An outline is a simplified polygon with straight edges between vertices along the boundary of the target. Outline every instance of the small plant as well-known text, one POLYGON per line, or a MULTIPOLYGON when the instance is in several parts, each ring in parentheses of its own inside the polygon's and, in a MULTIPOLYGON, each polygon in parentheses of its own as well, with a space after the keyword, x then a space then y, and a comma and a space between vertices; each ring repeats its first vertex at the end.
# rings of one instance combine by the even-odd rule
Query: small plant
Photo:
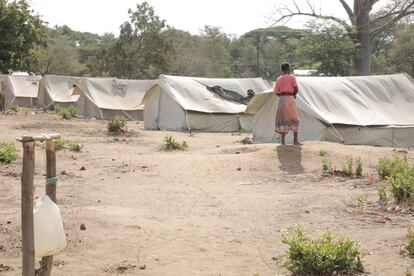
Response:
POLYGON ((10 143, 6 142, 0 142, 0 163, 9 163, 16 160, 17 158, 16 153, 17 151, 14 145, 10 143))
POLYGON ((79 143, 76 143, 66 139, 57 139, 54 144, 55 150, 58 151, 63 149, 67 149, 71 151, 77 152, 81 152, 83 148, 83 145, 79 143))
POLYGON ((71 142, 69 143, 68 144, 68 149, 71 151, 77 152, 81 152, 83 148, 83 145, 79 143, 71 142))
POLYGON ((319 154, 319 156, 323 157, 327 155, 328 154, 327 150, 323 149, 320 149, 319 154))
POLYGON ((406 243, 403 248, 402 247, 401 253, 404 253, 412 257, 414 257, 414 232, 412 228, 410 227, 408 230, 407 236, 406 239, 406 243))
POLYGON ((392 174, 388 179, 390 186, 390 190, 393 196, 397 203, 404 202, 412 201, 414 198, 414 167, 407 167, 402 171, 398 173, 392 174))
POLYGON ((118 133, 125 132, 127 131, 126 127, 127 125, 127 120, 125 117, 119 116, 115 116, 108 124, 107 128, 110 133, 118 133))
POLYGON ((354 164, 352 156, 346 156, 346 168, 345 172, 349 175, 352 176, 353 174, 353 164, 354 164))
POLYGON ((411 271, 407 269, 405 273, 404 272, 404 276, 412 276, 412 275, 411 271))
POLYGON ((69 142, 69 140, 58 138, 60 139, 55 140, 54 143, 54 147, 56 151, 58 151, 64 149, 65 147, 69 142))
POLYGON ((18 106, 16 104, 8 103, 6 104, 5 105, 5 111, 19 112, 18 111, 18 106))
POLYGON ((329 165, 327 160, 325 159, 323 159, 322 162, 322 173, 325 175, 329 173, 329 165))
POLYGON ((363 164, 361 159, 360 158, 356 158, 355 163, 356 168, 355 169, 355 176, 358 177, 362 177, 363 168, 363 164))
POLYGON ((181 150, 185 148, 186 147, 186 143, 185 142, 181 143, 176 140, 173 136, 169 135, 167 135, 166 137, 165 135, 163 142, 164 140, 164 145, 166 150, 181 150))
POLYGON ((366 195, 362 194, 357 194, 353 196, 352 199, 353 201, 357 203, 357 205, 362 205, 366 200, 366 195))
POLYGON ((381 179, 385 179, 393 175, 397 174, 405 170, 409 165, 406 159, 401 157, 398 153, 395 153, 392 158, 393 159, 385 158, 381 158, 378 165, 377 170, 378 174, 381 179))
POLYGON ((66 119, 66 120, 71 118, 75 116, 76 112, 76 108, 72 105, 70 105, 70 106, 66 108, 58 106, 57 106, 53 109, 63 118, 61 119, 66 119))
POLYGON ((283 265, 295 275, 354 275, 363 272, 364 268, 362 260, 363 256, 357 243, 351 240, 336 237, 329 232, 324 233, 320 239, 313 240, 308 237, 299 229, 293 229, 283 236, 282 242, 289 246, 287 258, 283 265))
POLYGON ((380 203, 386 203, 388 202, 388 198, 387 193, 385 187, 384 183, 383 185, 382 183, 378 188, 378 194, 380 203))

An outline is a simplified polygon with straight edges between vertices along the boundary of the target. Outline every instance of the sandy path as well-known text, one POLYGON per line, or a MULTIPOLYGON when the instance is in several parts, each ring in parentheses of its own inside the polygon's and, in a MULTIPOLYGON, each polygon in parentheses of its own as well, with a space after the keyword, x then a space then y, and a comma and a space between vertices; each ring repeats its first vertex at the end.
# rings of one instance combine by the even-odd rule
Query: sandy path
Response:
MULTIPOLYGON (((130 123, 128 127, 136 133, 131 137, 113 139, 104 134, 105 122, 75 120, 65 122, 50 114, 29 114, 0 116, 0 140, 10 141, 26 132, 41 133, 48 131, 59 131, 67 138, 85 144, 84 153, 58 152, 58 173, 65 171, 65 175, 60 175, 58 197, 68 237, 68 248, 56 257, 55 275, 114 275, 120 273, 119 267, 126 267, 124 274, 139 275, 268 275, 286 275, 287 271, 281 266, 286 248, 281 242, 281 234, 290 227, 302 226, 305 231, 315 237, 328 229, 361 242, 361 246, 366 255, 366 269, 373 275, 400 275, 413 265, 413 261, 398 254, 412 216, 386 214, 392 221, 386 224, 376 222, 376 213, 355 214, 349 211, 352 195, 366 194, 369 203, 377 200, 375 171, 378 158, 392 153, 392 149, 341 145, 318 142, 305 143, 302 148, 271 145, 243 145, 237 142, 245 136, 226 134, 197 133, 191 137, 183 133, 170 133, 179 140, 186 140, 190 148, 183 152, 165 152, 158 149, 166 132, 147 132, 141 129, 142 124, 130 123), (328 150, 330 160, 338 164, 349 154, 363 159, 365 178, 359 179, 321 178, 321 157, 317 154, 322 147, 328 150), (80 223, 86 223, 86 231, 79 231, 80 223), (87 170, 79 171, 83 165, 87 170)), ((20 275, 20 182, 21 160, 9 165, 0 165, 0 247, 0 263, 13 268, 4 275, 20 275)), ((36 193, 39 197, 43 191, 43 177, 45 159, 42 150, 37 148, 36 193)), ((408 158, 413 161, 414 153, 408 152, 408 158)))

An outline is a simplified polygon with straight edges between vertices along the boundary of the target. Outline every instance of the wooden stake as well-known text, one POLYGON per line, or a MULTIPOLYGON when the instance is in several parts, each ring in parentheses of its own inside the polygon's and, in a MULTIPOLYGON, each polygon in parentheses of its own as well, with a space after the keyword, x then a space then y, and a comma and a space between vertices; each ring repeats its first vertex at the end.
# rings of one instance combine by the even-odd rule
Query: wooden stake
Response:
POLYGON ((34 180, 35 156, 35 142, 23 142, 23 168, 21 180, 21 208, 22 230, 22 276, 35 276, 35 261, 34 238, 34 229, 33 206, 34 180))
MULTIPOLYGON (((56 153, 54 147, 54 141, 49 138, 46 142, 46 176, 48 179, 51 178, 56 177, 56 153)), ((40 276, 47 276, 51 275, 51 272, 53 264, 53 256, 47 256, 42 258, 41 263, 42 270, 39 273, 40 276)), ((56 193, 56 184, 46 184, 46 195, 50 197, 52 201, 57 204, 56 193)))

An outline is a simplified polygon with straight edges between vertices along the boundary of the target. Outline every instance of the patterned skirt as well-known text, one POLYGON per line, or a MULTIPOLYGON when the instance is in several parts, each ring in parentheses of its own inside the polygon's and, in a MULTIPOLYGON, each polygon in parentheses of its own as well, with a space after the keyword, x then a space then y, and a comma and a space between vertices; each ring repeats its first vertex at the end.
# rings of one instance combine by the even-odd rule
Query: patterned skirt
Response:
POLYGON ((297 132, 299 125, 299 118, 295 100, 294 96, 279 96, 279 102, 276 114, 275 123, 275 132, 279 134, 285 133, 286 135, 290 131, 297 132))

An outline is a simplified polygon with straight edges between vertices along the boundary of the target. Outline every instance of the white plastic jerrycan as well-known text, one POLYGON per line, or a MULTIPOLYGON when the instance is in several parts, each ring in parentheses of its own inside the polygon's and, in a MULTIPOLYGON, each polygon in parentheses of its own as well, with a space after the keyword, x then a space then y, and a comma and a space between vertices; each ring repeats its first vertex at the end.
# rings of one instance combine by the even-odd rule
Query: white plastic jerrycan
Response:
POLYGON ((34 210, 34 233, 35 253, 36 257, 41 257, 53 255, 63 250, 66 246, 66 237, 64 231, 62 219, 59 207, 46 195, 45 196, 36 200, 34 210))

